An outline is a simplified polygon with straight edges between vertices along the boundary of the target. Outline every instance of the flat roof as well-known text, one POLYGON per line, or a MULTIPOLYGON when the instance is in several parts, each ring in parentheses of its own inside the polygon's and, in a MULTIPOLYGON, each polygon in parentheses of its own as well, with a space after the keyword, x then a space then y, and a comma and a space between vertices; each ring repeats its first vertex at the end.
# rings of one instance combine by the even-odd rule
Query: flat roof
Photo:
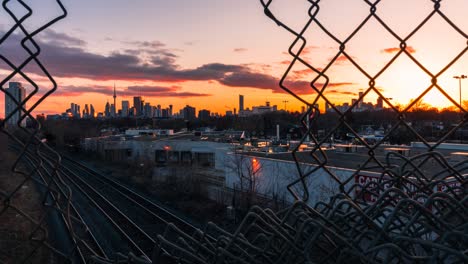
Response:
MULTIPOLYGON (((318 160, 318 161, 312 157, 310 151, 305 151, 297 152, 296 155, 298 161, 308 164, 319 164, 325 162, 327 166, 351 169, 355 170, 359 168, 361 170, 377 172, 382 172, 381 165, 386 167, 388 162, 393 166, 402 166, 406 161, 396 156, 392 156, 387 159, 386 150, 385 146, 374 150, 375 155, 373 159, 369 156, 367 151, 351 152, 342 152, 331 149, 324 150, 326 157, 325 159, 319 150, 314 153, 318 160)), ((266 157, 270 159, 275 159, 287 161, 294 161, 293 157, 291 152, 285 153, 246 152, 245 153, 246 155, 258 157, 266 157)), ((436 173, 444 170, 443 166, 433 159, 419 166, 422 171, 427 173, 428 177, 436 173)), ((403 148, 410 150, 410 156, 421 154, 426 152, 426 149, 411 148, 403 148)), ((447 150, 437 151, 447 158, 453 153, 447 150)), ((417 159, 416 164, 424 160, 424 159, 417 159)), ((463 155, 468 158, 468 152, 463 155)))

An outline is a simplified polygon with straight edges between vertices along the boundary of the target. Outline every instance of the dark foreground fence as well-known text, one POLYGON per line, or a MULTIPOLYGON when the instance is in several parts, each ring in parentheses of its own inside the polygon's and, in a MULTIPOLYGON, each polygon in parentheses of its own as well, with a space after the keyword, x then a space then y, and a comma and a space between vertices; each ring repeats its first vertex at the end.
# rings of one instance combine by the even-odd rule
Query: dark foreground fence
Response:
POLYGON ((7 111, 4 119, 0 121, 1 154, 0 215, 0 263, 62 262, 67 259, 72 259, 76 248, 74 242, 73 222, 70 212, 70 201, 71 191, 64 183, 58 173, 57 168, 61 157, 46 145, 38 135, 41 125, 31 114, 34 110, 58 88, 55 80, 40 61, 41 48, 36 40, 38 35, 62 19, 66 17, 67 13, 60 0, 56 1, 57 9, 57 14, 42 25, 31 25, 30 20, 34 20, 37 15, 28 4, 23 1, 15 1, 5 0, 2 4, 2 16, 7 16, 10 20, 9 27, 2 28, 0 42, 2 70, 8 73, 3 73, 0 85, 1 96, 5 96, 5 103, 7 111), (8 87, 8 83, 14 78, 23 80, 33 87, 32 91, 27 92, 19 87, 8 87), (46 150, 53 154, 52 169, 48 175, 44 173, 45 160, 41 154, 46 150), (35 161, 26 165, 26 149, 35 155, 35 161), (15 155, 7 151, 9 145, 18 147, 15 155), (37 81, 37 77, 48 81, 47 87, 40 85, 37 81), (57 233, 52 235, 49 231, 54 224, 57 228, 57 233), (30 121, 33 128, 25 128, 26 119, 30 121), (32 68, 36 71, 36 75, 28 74, 32 68), (18 47, 17 52, 12 52, 11 46, 18 47))
POLYGON ((308 19, 302 28, 291 27, 277 17, 274 0, 261 0, 265 15, 294 38, 288 50, 291 60, 279 83, 281 88, 302 103, 308 106, 308 110, 301 120, 304 130, 308 132, 302 139, 301 144, 308 138, 315 144, 310 153, 311 162, 317 165, 314 170, 303 172, 296 156, 298 148, 292 154, 297 164, 298 178, 286 186, 298 202, 280 213, 253 207, 234 234, 224 232, 210 224, 205 232, 188 236, 170 225, 165 234, 158 237, 159 246, 188 262, 199 263, 458 263, 467 262, 468 234, 465 229, 468 216, 466 162, 451 164, 436 150, 448 138, 466 124, 466 114, 458 123, 434 142, 430 143, 413 128, 407 117, 429 92, 436 90, 465 115, 465 109, 451 97, 438 82, 438 78, 463 58, 467 50, 467 34, 445 15, 441 7, 446 1, 425 1, 433 8, 407 35, 401 36, 379 16, 378 11, 382 1, 363 1, 369 12, 349 35, 341 38, 318 19, 322 4, 326 6, 326 1, 309 0, 307 9, 308 19), (408 47, 412 38, 417 32, 427 28, 430 21, 440 18, 450 30, 461 36, 462 49, 445 65, 437 71, 432 72, 414 56, 408 47), (431 80, 431 84, 421 91, 420 95, 405 107, 395 106, 381 91, 377 85, 380 77, 401 57, 406 57, 431 80), (374 74, 367 72, 354 56, 348 52, 347 46, 371 21, 375 22, 398 42, 399 46, 390 60, 374 74), (371 145, 354 129, 350 116, 369 93, 374 94, 394 112, 395 121, 380 139, 371 145), (368 159, 345 180, 328 169, 329 161, 323 147, 327 146, 331 137, 343 130, 367 149, 368 159), (328 96, 328 91, 334 89, 329 80, 333 77, 330 68, 344 58, 368 81, 368 86, 348 108, 342 108, 328 96), (422 154, 408 157, 396 152, 389 152, 384 160, 376 156, 376 150, 400 129, 404 129, 408 134, 422 142, 425 149, 422 154), (335 54, 323 68, 315 67, 306 56, 305 48, 316 40, 305 37, 311 29, 320 31, 338 46, 335 54), (324 172, 340 186, 341 193, 332 197, 328 203, 319 202, 314 207, 307 204, 310 193, 314 191, 308 189, 307 179, 319 172, 324 172), (316 104, 321 101, 325 103, 336 116, 335 126, 319 139, 316 135, 320 112, 316 104), (294 69, 298 65, 314 77, 309 82, 310 94, 315 95, 314 99, 297 94, 293 83, 294 69), (370 180, 356 181, 367 170, 377 171, 381 175, 370 180), (211 232, 220 233, 215 242, 205 239, 203 235, 211 232))
MULTIPOLYGON (((308 111, 301 119, 306 134, 301 142, 308 137, 315 144, 309 155, 317 168, 306 173, 302 171, 296 158, 297 148, 292 154, 297 163, 297 179, 286 186, 297 201, 293 205, 279 212, 253 206, 234 233, 228 233, 210 222, 205 229, 188 234, 170 223, 164 233, 157 236, 152 259, 154 263, 468 263, 468 237, 467 230, 468 216, 466 162, 450 163, 436 150, 447 138, 465 125, 467 116, 434 143, 430 143, 415 130, 407 119, 409 113, 427 93, 436 89, 461 112, 467 113, 438 83, 438 78, 456 63, 463 59, 467 49, 467 34, 444 14, 441 7, 447 1, 427 0, 433 9, 408 35, 400 36, 377 14, 382 1, 363 1, 370 12, 350 34, 341 40, 317 18, 323 1, 308 0, 308 19, 298 32, 279 19, 270 8, 276 1, 261 0, 265 16, 295 37, 289 49, 291 61, 279 83, 280 87, 308 107, 308 111), (415 33, 427 27, 430 20, 440 18, 454 32, 462 37, 464 47, 439 70, 432 72, 408 51, 408 44, 415 33), (432 82, 414 101, 404 108, 395 107, 377 86, 379 79, 397 59, 406 55, 432 82), (375 74, 368 73, 347 50, 347 45, 371 20, 375 21, 400 44, 393 57, 375 74), (382 138, 371 145, 353 127, 349 116, 368 93, 375 93, 395 113, 395 122, 382 138), (368 160, 353 172, 353 176, 343 179, 328 169, 329 161, 322 147, 339 129, 344 129, 367 149, 368 160), (346 109, 339 108, 328 96, 330 74, 329 69, 338 59, 345 57, 355 69, 367 78, 368 86, 358 99, 346 109), (313 25, 338 44, 336 54, 325 67, 316 68, 303 58, 305 45, 314 41, 307 39, 306 33, 313 25), (421 141, 425 149, 424 153, 410 157, 390 151, 384 159, 378 158, 374 151, 401 127, 421 141), (307 180, 319 171, 324 172, 340 186, 340 193, 312 206, 307 203, 309 194, 307 180), (310 82, 310 91, 317 96, 310 101, 295 93, 289 82, 293 67, 298 64, 307 68, 314 77, 310 82), (320 138, 316 137, 314 125, 320 120, 320 112, 316 105, 320 100, 326 102, 336 115, 336 127, 320 138), (378 172, 380 176, 370 180, 353 183, 367 168, 378 172)), ((0 123, 0 132, 7 136, 7 141, 21 146, 7 178, 21 180, 0 186, 0 221, 21 227, 16 232, 0 227, 0 262, 33 262, 40 257, 71 261, 88 259, 93 253, 82 250, 87 243, 74 231, 81 221, 72 212, 70 187, 63 181, 59 172, 60 155, 55 154, 55 163, 45 169, 45 163, 50 164, 51 149, 36 136, 41 126, 30 113, 57 88, 56 83, 39 60, 41 49, 34 39, 39 33, 67 15, 61 1, 55 1, 63 12, 39 29, 30 31, 23 25, 35 13, 22 1, 3 1, 3 8, 15 24, 1 36, 0 47, 17 31, 24 35, 18 44, 24 51, 24 60, 12 62, 6 54, 0 54, 0 58, 10 69, 11 73, 1 81, 0 89, 13 104, 15 109, 0 123), (23 97, 16 96, 4 88, 8 81, 17 76, 23 77, 35 90, 23 97), (31 64, 41 69, 41 73, 50 81, 51 88, 41 87, 25 73, 25 68, 31 64), (35 186, 40 190, 40 210, 24 207, 24 193, 35 186), (27 11, 18 16, 8 8, 11 2, 21 5, 27 11), (29 117, 35 129, 25 129, 20 124, 29 117), (26 167, 27 151, 34 153, 35 158, 26 167), (60 220, 64 224, 53 229, 50 225, 60 220), (64 230, 61 236, 56 234, 56 228, 64 230)), ((88 260, 92 263, 151 263, 148 259, 125 253, 112 260, 105 256, 95 256, 88 260)))

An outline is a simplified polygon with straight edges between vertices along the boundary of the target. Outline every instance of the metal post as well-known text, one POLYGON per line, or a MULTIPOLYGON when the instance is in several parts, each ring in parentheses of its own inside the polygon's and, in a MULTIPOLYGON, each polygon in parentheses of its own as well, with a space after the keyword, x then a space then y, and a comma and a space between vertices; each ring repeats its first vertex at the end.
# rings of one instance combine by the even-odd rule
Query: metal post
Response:
MULTIPOLYGON (((459 80, 459 97, 460 115, 460 120, 462 123, 464 119, 463 115, 462 106, 462 79, 466 79, 467 77, 468 76, 461 74, 463 75, 457 76, 452 77, 459 80)), ((462 143, 463 137, 463 127, 460 131, 460 143, 462 143)))
POLYGON ((311 107, 308 105, 307 104, 307 109, 306 113, 308 113, 307 116, 306 122, 307 128, 307 133, 306 142, 310 142, 310 137, 309 133, 310 129, 310 112, 308 111, 311 111, 311 107))
POLYGON ((0 134, 0 162, 7 159, 8 153, 8 143, 9 143, 7 134, 1 133, 0 134))
POLYGON ((287 103, 290 101, 285 100, 281 101, 284 103, 284 110, 287 111, 287 103))

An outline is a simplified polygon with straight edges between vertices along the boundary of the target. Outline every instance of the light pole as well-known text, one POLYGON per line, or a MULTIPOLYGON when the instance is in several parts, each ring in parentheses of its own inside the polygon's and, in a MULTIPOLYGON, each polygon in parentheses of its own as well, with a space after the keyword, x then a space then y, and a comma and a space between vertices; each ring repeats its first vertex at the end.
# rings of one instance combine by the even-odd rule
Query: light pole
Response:
POLYGON ((462 89, 462 82, 461 84, 462 79, 466 79, 468 77, 465 75, 461 75, 460 76, 456 76, 452 77, 459 80, 459 96, 460 108, 462 105, 462 97, 461 93, 462 89))
MULTIPOLYGON (((467 76, 462 74, 462 75, 452 77, 459 80, 459 95, 460 113, 460 117, 461 121, 463 121, 462 100, 462 92, 461 94, 462 88, 462 79, 466 79, 467 77, 467 76)), ((463 130, 461 130, 460 137, 460 143, 462 142, 463 134, 463 130)))
POLYGON ((283 102, 284 103, 285 107, 284 106, 285 111, 287 111, 287 107, 286 109, 287 105, 287 103, 290 101, 285 100, 281 102, 283 102))

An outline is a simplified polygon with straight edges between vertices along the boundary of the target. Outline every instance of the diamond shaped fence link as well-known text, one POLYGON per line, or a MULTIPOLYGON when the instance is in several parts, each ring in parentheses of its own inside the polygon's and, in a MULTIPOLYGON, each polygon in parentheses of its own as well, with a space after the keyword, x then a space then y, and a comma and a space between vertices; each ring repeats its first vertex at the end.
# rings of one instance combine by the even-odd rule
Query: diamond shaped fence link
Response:
MULTIPOLYGON (((0 263, 33 263, 51 261, 65 263, 82 256, 81 252, 77 252, 76 239, 73 228, 78 225, 79 220, 74 217, 71 212, 71 190, 63 181, 58 171, 58 167, 60 163, 60 155, 43 142, 38 134, 42 125, 33 117, 32 112, 48 97, 58 88, 54 79, 40 60, 41 49, 34 37, 39 34, 67 16, 67 11, 60 0, 55 1, 60 9, 60 13, 36 29, 30 30, 26 24, 35 14, 30 6, 25 2, 20 0, 16 1, 4 0, 1 6, 14 23, 9 29, 2 33, 0 40, 0 48, 15 35, 23 35, 20 45, 27 57, 18 63, 7 58, 7 54, 0 54, 0 60, 10 68, 10 72, 0 81, 0 90, 12 103, 14 108, 0 123, 0 131, 7 139, 5 143, 18 154, 12 163, 10 172, 1 171, 7 175, 0 190, 0 221, 7 224, 1 227, 2 231, 0 253, 0 263), (69 247, 63 247, 50 239, 49 227, 52 214, 62 220, 70 235, 69 247), (3 87, 14 78, 22 78, 33 87, 33 91, 27 93, 24 97, 13 94, 3 87), (36 66, 50 83, 53 88, 48 89, 39 85, 30 74, 25 72, 25 68, 32 65, 36 66), (38 203, 30 208, 26 197, 28 188, 36 188, 41 195, 30 197, 38 203), (53 164, 49 164, 54 170, 46 171, 44 152, 53 153, 53 164), (30 119, 33 129, 22 126, 26 119, 30 119), (18 15, 18 5, 25 10, 24 14, 18 15), (13 120, 17 120, 16 124, 12 124, 13 120)), ((2 146, 4 152, 8 146, 2 146)))
MULTIPOLYGON (((301 119, 305 134, 292 154, 297 166, 298 177, 286 187, 297 201, 284 211, 275 212, 257 207, 252 208, 234 234, 222 231, 215 241, 206 240, 204 234, 213 234, 212 229, 221 229, 210 223, 202 234, 187 235, 170 224, 165 234, 158 236, 157 249, 164 249, 182 263, 464 263, 468 261, 468 234, 465 227, 468 217, 466 161, 452 165, 435 149, 466 123, 466 116, 450 131, 431 144, 408 124, 408 113, 431 89, 436 89, 465 114, 465 109, 446 93, 436 80, 467 52, 467 45, 440 72, 431 72, 408 51, 408 41, 435 16, 439 16, 455 31, 466 40, 467 35, 441 11, 442 0, 432 0, 433 10, 406 36, 399 36, 377 13, 380 1, 362 1, 369 6, 369 14, 352 32, 347 38, 341 40, 316 17, 320 11, 320 0, 309 0, 308 19, 300 31, 296 31, 277 18, 270 8, 274 0, 260 0, 266 16, 295 37, 288 50, 291 60, 279 83, 281 88, 299 101, 307 105, 308 110, 301 119), (373 18, 399 42, 399 50, 374 76, 367 72, 347 51, 346 46, 367 23, 373 18), (416 99, 402 110, 392 104, 376 86, 376 82, 400 56, 406 56, 433 81, 416 99), (348 116, 362 99, 370 92, 376 93, 395 113, 397 120, 382 139, 370 146, 352 127, 348 116), (340 56, 345 56, 356 69, 368 79, 368 87, 358 99, 345 112, 338 109, 326 94, 330 79, 328 71, 340 56), (330 137, 344 126, 368 151, 368 158, 349 178, 342 179, 328 168, 329 160, 322 148, 330 137), (314 24, 339 45, 337 53, 322 70, 310 65, 302 56, 307 40, 305 34, 314 24), (410 157, 389 151, 384 161, 376 158, 376 151, 399 127, 404 127, 426 146, 427 152, 410 157), (310 191, 307 186, 307 178, 315 176, 318 171, 326 172, 330 178, 339 184, 341 193, 331 197, 329 202, 318 202, 312 207, 307 203, 310 191), (287 81, 295 64, 303 65, 317 76, 310 81, 311 91, 317 96, 311 102, 295 93, 287 81), (337 124, 320 140, 314 133, 314 121, 320 120, 320 112, 316 105, 319 100, 325 101, 338 116, 337 124), (310 153, 311 160, 317 167, 305 173, 301 168, 298 153, 300 144, 305 142, 307 137, 315 144, 310 153), (378 169, 381 173, 377 180, 364 184, 350 182, 365 169, 378 169), (429 164, 433 166, 431 170, 425 169, 429 164)), ((158 263, 157 250, 153 262, 158 263)))
MULTIPOLYGON (((297 201, 289 207, 278 212, 254 206, 232 234, 211 223, 189 235, 172 224, 167 225, 165 233, 158 236, 153 255, 153 263, 415 263, 464 263, 468 262, 468 236, 466 231, 468 219, 465 170, 466 162, 451 165, 435 149, 465 123, 465 119, 435 143, 431 144, 407 123, 407 115, 420 99, 432 89, 437 89, 451 102, 461 110, 466 111, 437 84, 437 79, 466 53, 466 47, 448 64, 440 72, 432 73, 407 51, 407 41, 436 15, 442 17, 452 28, 466 39, 467 35, 440 10, 442 0, 433 0, 434 9, 407 37, 400 37, 376 14, 380 1, 364 1, 370 8, 369 14, 345 40, 341 41, 316 18, 320 10, 320 0, 310 0, 309 19, 300 32, 296 32, 275 17, 269 7, 274 0, 261 0, 265 15, 281 27, 296 37, 289 50, 292 60, 280 81, 279 86, 298 100, 309 106, 308 110, 300 120, 306 132, 301 144, 308 136, 315 145, 309 154, 317 168, 307 172, 301 171, 297 147, 292 154, 297 166, 298 178, 286 186, 297 201), (374 92, 395 112, 397 121, 382 140, 373 145, 368 144, 352 127, 347 115, 358 106, 356 101, 347 111, 340 111, 326 95, 329 82, 328 69, 343 54, 369 81, 369 86, 359 99, 363 99, 368 93, 374 92), (371 19, 376 19, 400 44, 400 51, 374 76, 365 71, 346 51, 346 45, 371 19), (376 87, 376 80, 403 54, 407 56, 432 79, 432 84, 423 91, 419 97, 404 109, 397 109, 376 87), (368 159, 351 176, 343 180, 328 168, 329 160, 322 148, 328 138, 341 127, 345 127, 368 151, 368 159), (326 67, 317 69, 300 56, 307 42, 304 34, 313 24, 317 25, 323 32, 339 44, 339 50, 326 67), (428 148, 426 153, 410 157, 390 152, 383 161, 376 158, 375 151, 392 132, 401 126, 405 127, 428 148), (330 178, 339 184, 341 193, 330 198, 330 202, 319 202, 312 207, 307 203, 310 191, 305 181, 319 171, 325 171, 330 178), (314 100, 308 101, 288 88, 287 79, 295 63, 300 63, 318 75, 310 83, 311 89, 318 95, 314 100), (314 135, 314 121, 320 120, 320 111, 315 105, 320 99, 328 103, 339 117, 336 125, 322 140, 314 135), (379 168, 381 173, 377 181, 372 181, 365 184, 350 184, 351 180, 362 171, 372 166, 379 168), (438 169, 429 171, 423 168, 429 163, 438 165, 438 169), (320 78, 327 80, 321 85, 317 84, 320 78)), ((2 80, 0 88, 17 106, 14 112, 22 113, 19 123, 26 118, 30 118, 37 129, 31 130, 18 126, 17 130, 5 127, 14 114, 7 115, 0 125, 0 131, 12 141, 22 146, 11 170, 13 174, 22 177, 22 181, 11 189, 0 189, 1 204, 0 219, 12 211, 33 225, 30 234, 23 244, 23 258, 18 262, 30 262, 41 248, 48 249, 61 259, 71 261, 76 253, 85 261, 78 244, 85 244, 73 230, 82 221, 72 213, 71 190, 61 178, 59 171, 60 156, 56 153, 56 161, 52 172, 45 169, 47 161, 44 153, 54 152, 36 136, 41 126, 30 113, 56 89, 56 83, 39 60, 40 46, 33 40, 36 35, 66 16, 66 11, 60 0, 56 1, 63 13, 35 31, 29 32, 23 24, 34 13, 24 1, 16 1, 29 12, 18 18, 8 6, 11 1, 4 0, 2 6, 15 22, 14 26, 1 37, 0 47, 16 29, 25 34, 21 44, 29 56, 20 64, 13 63, 0 53, 0 59, 11 67, 11 74, 2 80), (58 248, 48 240, 46 218, 53 211, 63 217, 72 238, 72 252, 58 248), (31 181, 40 186, 44 194, 41 214, 37 216, 15 203, 15 195, 31 181), (38 66, 54 86, 30 107, 24 107, 41 88, 23 71, 26 66, 33 63, 38 66), (2 87, 17 74, 29 82, 35 88, 24 100, 18 101, 2 87), (29 160, 33 166, 22 166, 24 160, 29 160), (35 157, 27 156, 27 151, 32 149, 35 157)), ((90 263, 150 263, 146 260, 132 254, 118 254, 114 262, 91 253, 90 263)), ((0 248, 0 257, 5 258, 17 256, 0 248)))

